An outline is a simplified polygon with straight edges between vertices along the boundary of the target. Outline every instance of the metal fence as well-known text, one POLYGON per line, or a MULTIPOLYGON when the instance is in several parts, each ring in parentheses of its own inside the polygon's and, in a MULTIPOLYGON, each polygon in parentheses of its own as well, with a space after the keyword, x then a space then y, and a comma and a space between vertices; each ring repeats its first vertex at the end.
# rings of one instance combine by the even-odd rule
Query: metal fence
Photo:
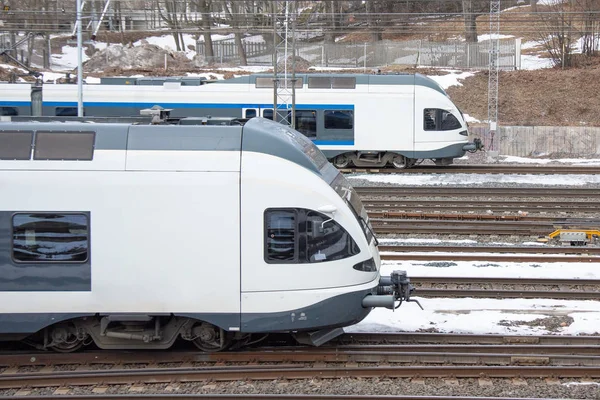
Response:
POLYGON ((544 155, 576 156, 592 156, 600 154, 600 127, 570 127, 538 126, 504 126, 499 128, 492 138, 488 127, 471 127, 470 131, 472 136, 481 138, 486 149, 498 151, 502 155, 506 155, 526 157, 532 157, 544 155))
MULTIPOLYGON (((489 68, 489 54, 491 46, 490 40, 477 43, 455 42, 433 42, 425 40, 400 41, 388 41, 345 44, 326 44, 296 43, 296 56, 307 61, 311 66, 330 67, 344 67, 369 69, 383 66, 396 65, 484 69, 489 68)), ((499 44, 499 55, 498 66, 502 69, 520 69, 520 39, 500 39, 499 44)), ((242 43, 245 49, 248 65, 272 65, 273 48, 266 43, 242 43)), ((214 58, 206 62, 229 63, 239 63, 240 59, 237 47, 231 40, 213 42, 214 58)), ((199 41, 197 45, 197 53, 203 57, 205 50, 203 42, 199 41)))

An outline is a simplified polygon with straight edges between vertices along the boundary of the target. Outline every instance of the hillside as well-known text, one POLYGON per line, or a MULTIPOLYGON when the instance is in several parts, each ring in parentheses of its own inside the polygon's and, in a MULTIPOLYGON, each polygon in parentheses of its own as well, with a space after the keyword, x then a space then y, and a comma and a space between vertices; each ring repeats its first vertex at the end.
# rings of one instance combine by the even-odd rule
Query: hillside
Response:
MULTIPOLYGON (((499 99, 498 120, 500 125, 585 126, 600 126, 600 95, 600 83, 598 79, 600 72, 600 56, 591 59, 578 61, 579 67, 565 70, 558 68, 532 70, 502 71, 499 76, 499 99)), ((184 54, 146 43, 143 39, 158 35, 156 32, 111 33, 105 32, 101 35, 104 43, 100 46, 86 48, 86 54, 90 59, 84 66, 84 76, 124 76, 141 75, 150 76, 213 73, 212 78, 229 78, 236 74, 251 73, 237 68, 223 69, 200 67, 184 54), (169 68, 166 72, 163 67, 165 56, 169 59, 169 68), (122 46, 105 46, 121 42, 122 46), (99 69, 103 73, 90 73, 99 69)), ((447 92, 463 112, 484 123, 488 114, 488 71, 471 71, 473 75, 461 81, 462 85, 447 87, 447 92)), ((508 34, 535 42, 535 29, 527 28, 530 6, 521 6, 504 11, 501 18, 501 34, 508 34)), ((432 25, 439 33, 437 39, 453 39, 447 32, 461 32, 463 22, 455 17, 432 25)), ((449 72, 445 69, 430 69, 396 66, 380 68, 383 73, 418 72, 427 75, 443 75, 449 72)), ((52 43, 52 52, 59 55, 65 51, 69 37, 56 37, 52 43)), ((544 58, 545 53, 539 46, 529 47, 522 53, 544 58)), ((478 31, 484 33, 489 24, 488 16, 482 16, 478 18, 478 31)), ((10 72, 0 66, 0 80, 10 80, 10 72)), ((366 39, 355 33, 340 39, 346 41, 366 39)), ((387 40, 416 38, 405 34, 387 37, 387 40)), ((195 47, 187 43, 187 49, 195 54, 195 47)), ((301 73, 307 70, 308 64, 298 68, 301 73)), ((66 70, 76 73, 72 63, 66 70)), ((360 69, 355 71, 346 70, 341 72, 364 72, 360 69)))

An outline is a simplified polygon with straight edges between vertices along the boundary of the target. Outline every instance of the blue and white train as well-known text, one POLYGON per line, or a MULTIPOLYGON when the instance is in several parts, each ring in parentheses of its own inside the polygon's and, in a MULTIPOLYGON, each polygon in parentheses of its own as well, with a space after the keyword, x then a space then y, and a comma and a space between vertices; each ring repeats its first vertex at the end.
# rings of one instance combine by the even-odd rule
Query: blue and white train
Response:
POLYGON ((249 340, 253 333, 292 332, 300 342, 318 345, 342 333, 341 327, 359 322, 375 307, 395 308, 411 298, 412 286, 402 271, 382 278, 377 242, 359 197, 340 172, 331 165, 313 143, 295 130, 262 118, 255 118, 240 126, 194 126, 85 123, 0 122, 0 335, 0 340, 27 339, 41 347, 67 352, 92 342, 102 349, 169 348, 178 337, 192 342, 205 351, 217 351, 249 340))
MULTIPOLYGON (((391 165, 397 168, 409 168, 424 159, 431 159, 438 165, 448 165, 468 151, 474 152, 481 148, 481 142, 477 140, 470 142, 467 124, 462 114, 440 85, 433 80, 420 74, 382 75, 356 74, 297 74, 295 86, 296 100, 295 128, 313 141, 336 167, 380 167, 391 165)), ((101 83, 84 85, 83 96, 84 115, 97 117, 110 116, 136 116, 142 110, 156 105, 171 110, 172 117, 207 116, 220 116, 250 118, 258 116, 273 119, 273 80, 271 75, 250 75, 208 83, 200 78, 102 78, 101 83)), ((28 84, 0 84, 0 114, 7 115, 77 116, 77 84, 61 84, 33 87, 28 84)))

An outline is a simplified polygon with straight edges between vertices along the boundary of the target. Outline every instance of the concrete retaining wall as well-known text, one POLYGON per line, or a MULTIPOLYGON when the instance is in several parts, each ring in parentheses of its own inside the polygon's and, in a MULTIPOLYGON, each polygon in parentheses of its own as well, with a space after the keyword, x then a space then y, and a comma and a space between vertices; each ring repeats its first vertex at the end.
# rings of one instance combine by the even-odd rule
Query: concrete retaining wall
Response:
POLYGON ((482 139, 486 149, 498 151, 502 155, 521 156, 526 157, 553 153, 562 155, 585 156, 600 154, 600 127, 568 127, 534 126, 504 126, 499 128, 492 139, 488 127, 474 127, 470 128, 471 135, 482 139))

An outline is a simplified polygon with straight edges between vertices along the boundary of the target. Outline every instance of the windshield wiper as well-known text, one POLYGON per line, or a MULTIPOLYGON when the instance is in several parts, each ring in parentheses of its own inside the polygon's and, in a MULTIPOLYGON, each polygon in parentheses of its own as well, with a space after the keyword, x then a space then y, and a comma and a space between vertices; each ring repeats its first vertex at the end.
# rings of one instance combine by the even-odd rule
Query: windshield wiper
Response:
POLYGON ((375 241, 375 246, 378 246, 379 244, 379 243, 373 231, 369 225, 362 216, 359 216, 360 219, 364 225, 368 230, 371 234, 373 238, 375 241))

